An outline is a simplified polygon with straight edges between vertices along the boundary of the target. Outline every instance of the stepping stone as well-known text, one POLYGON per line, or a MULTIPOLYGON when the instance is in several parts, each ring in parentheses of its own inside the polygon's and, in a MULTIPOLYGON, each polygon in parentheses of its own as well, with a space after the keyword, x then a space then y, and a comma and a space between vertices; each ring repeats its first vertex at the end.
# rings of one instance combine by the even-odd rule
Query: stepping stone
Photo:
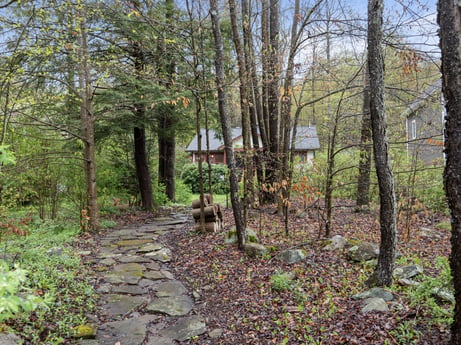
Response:
POLYGON ((184 341, 192 337, 200 335, 206 333, 206 325, 204 320, 202 316, 197 315, 193 315, 193 316, 182 318, 172 325, 160 331, 160 335, 169 338, 180 341, 184 341))
POLYGON ((171 261, 171 257, 172 253, 170 249, 165 247, 157 251, 148 253, 146 254, 145 255, 151 258, 156 261, 159 261, 165 263, 171 261))
POLYGON ((125 256, 121 256, 118 260, 119 262, 126 263, 147 263, 151 262, 151 260, 147 258, 141 256, 135 255, 127 255, 125 256))
POLYGON ((99 261, 99 262, 101 265, 110 266, 116 263, 117 262, 113 259, 111 258, 107 258, 105 259, 99 261))
POLYGON ((126 272, 131 274, 134 275, 142 276, 142 272, 146 270, 146 268, 138 263, 133 262, 131 263, 126 263, 117 265, 113 268, 114 272, 122 272, 122 273, 126 272))
POLYGON ((142 295, 147 293, 148 292, 144 289, 136 285, 117 285, 112 287, 112 293, 119 294, 138 295, 142 295))
POLYGON ((180 282, 175 280, 173 281, 169 281, 161 283, 158 285, 156 295, 159 297, 177 296, 184 295, 187 291, 183 284, 180 282))
POLYGON ((182 316, 188 314, 192 310, 194 303, 192 299, 188 296, 182 295, 183 296, 162 297, 156 299, 146 307, 146 311, 150 313, 157 313, 166 314, 172 316, 182 316))
POLYGON ((164 247, 162 244, 158 243, 152 243, 145 245, 136 251, 142 253, 154 252, 159 250, 163 248, 164 247))
POLYGON ((151 263, 144 265, 147 269, 152 270, 160 270, 160 264, 157 262, 151 262, 151 263))
POLYGON ((98 334, 99 345, 113 345, 118 343, 125 345, 139 345, 143 344, 145 339, 147 336, 147 324, 153 321, 154 317, 149 315, 145 315, 138 318, 132 318, 120 321, 110 322, 105 324, 100 327, 100 335, 98 334))
POLYGON ((128 284, 133 285, 138 284, 142 276, 142 272, 141 271, 141 276, 137 275, 131 274, 131 272, 109 272, 103 274, 104 280, 109 283, 114 284, 128 284))
POLYGON ((151 242, 150 240, 144 239, 128 239, 126 240, 122 240, 115 242, 115 244, 121 247, 138 247, 151 242))
POLYGON ((176 341, 175 343, 174 340, 170 338, 167 338, 159 336, 152 336, 154 337, 149 337, 149 339, 146 345, 176 345, 176 341))
POLYGON ((165 279, 165 276, 159 271, 148 271, 150 272, 145 272, 143 275, 143 277, 151 280, 158 280, 165 279))
POLYGON ((140 307, 142 304, 147 302, 147 298, 138 296, 131 296, 119 294, 112 294, 104 298, 107 302, 102 305, 102 309, 110 315, 112 316, 123 315, 127 314, 131 311, 133 311, 140 307))

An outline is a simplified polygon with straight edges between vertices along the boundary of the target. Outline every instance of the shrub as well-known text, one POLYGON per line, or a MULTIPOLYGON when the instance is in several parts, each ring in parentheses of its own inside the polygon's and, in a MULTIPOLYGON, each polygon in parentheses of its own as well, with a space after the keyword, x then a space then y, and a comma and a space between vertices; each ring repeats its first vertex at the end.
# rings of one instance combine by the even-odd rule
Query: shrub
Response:
MULTIPOLYGON (((229 190, 228 177, 228 169, 226 165, 220 164, 211 164, 211 178, 212 192, 216 194, 226 194, 229 190)), ((192 193, 199 193, 200 178, 198 168, 198 164, 188 164, 184 166, 181 176, 182 181, 191 189, 192 193)), ((208 163, 203 163, 202 167, 203 169, 203 182, 205 190, 206 191, 209 184, 208 175, 208 171, 209 167, 208 163)))

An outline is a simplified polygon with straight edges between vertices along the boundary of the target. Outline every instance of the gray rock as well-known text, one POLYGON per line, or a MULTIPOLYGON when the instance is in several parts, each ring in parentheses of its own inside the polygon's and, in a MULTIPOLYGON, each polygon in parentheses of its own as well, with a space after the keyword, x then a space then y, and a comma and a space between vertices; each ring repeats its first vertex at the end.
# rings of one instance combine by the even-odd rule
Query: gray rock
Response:
POLYGON ((167 279, 172 280, 174 279, 174 275, 170 272, 165 270, 160 270, 160 273, 167 279))
POLYGON ((158 243, 152 243, 144 246, 137 250, 137 252, 142 253, 154 252, 159 250, 163 248, 164 247, 162 244, 158 243))
POLYGON ((332 239, 327 240, 326 244, 323 248, 323 250, 330 251, 340 250, 345 248, 345 247, 348 242, 348 240, 340 235, 336 235, 331 238, 332 239))
POLYGON ((409 279, 408 279, 403 278, 398 280, 398 283, 403 286, 416 286, 420 285, 420 283, 416 281, 409 279))
POLYGON ((151 336, 153 337, 149 337, 149 339, 146 345, 176 345, 176 343, 173 339, 160 336, 151 336))
POLYGON ((364 307, 360 310, 363 312, 379 311, 383 311, 385 312, 389 311, 389 308, 385 300, 381 298, 375 297, 371 298, 369 298, 364 301, 365 303, 364 307))
POLYGON ((305 259, 306 258, 306 254, 304 250, 300 249, 292 249, 282 252, 276 256, 277 259, 288 264, 291 264, 299 262, 305 259))
POLYGON ((152 280, 161 280, 165 278, 165 277, 161 272, 157 271, 148 271, 150 272, 145 272, 143 275, 144 278, 152 280))
POLYGON ((379 249, 378 245, 375 244, 370 242, 363 242, 358 245, 354 246, 350 248, 349 249, 347 253, 348 259, 357 262, 359 262, 371 260, 377 258, 379 254, 379 249))
POLYGON ((448 303, 455 303, 455 298, 454 294, 450 291, 446 289, 440 288, 435 288, 432 290, 432 294, 443 302, 448 303))
POLYGON ((206 325, 204 320, 202 316, 197 315, 193 315, 193 316, 182 318, 172 325, 160 331, 160 335, 165 337, 174 339, 180 341, 184 341, 194 336, 200 335, 206 332, 206 325))
POLYGON ((258 243, 253 243, 249 242, 251 243, 246 243, 244 247, 245 253, 249 256, 254 257, 261 256, 267 253, 267 249, 265 246, 258 243))
POLYGON ((54 247, 52 248, 48 249, 46 253, 51 256, 59 256, 63 254, 63 248, 61 247, 54 247))
POLYGON ((104 259, 99 261, 100 264, 106 266, 110 266, 115 264, 117 262, 112 258, 106 258, 104 259))
POLYGON ((209 332, 208 331, 208 335, 211 339, 215 339, 221 337, 223 333, 223 329, 219 328, 218 329, 214 329, 209 332))
POLYGON ((174 281, 169 281, 163 282, 158 285, 156 289, 157 290, 156 295, 159 297, 177 296, 184 295, 187 291, 183 284, 179 281, 173 280, 174 281))
POLYGON ((102 305, 102 309, 107 313, 113 316, 124 315, 139 308, 142 304, 147 302, 147 298, 138 296, 131 296, 119 294, 110 294, 105 299, 107 302, 102 305))
POLYGON ((414 277, 419 274, 423 273, 423 267, 419 265, 415 264, 414 265, 410 265, 396 268, 393 273, 394 278, 398 280, 401 279, 409 279, 414 277))
POLYGON ((183 295, 181 296, 162 297, 156 299, 146 307, 146 311, 150 313, 157 313, 166 314, 172 316, 182 316, 188 314, 193 307, 194 303, 192 299, 188 296, 183 295))
POLYGON ((147 258, 142 256, 134 255, 123 255, 125 256, 121 256, 118 260, 123 263, 149 263, 150 261, 151 260, 147 258))
MULTIPOLYGON (((234 244, 238 242, 236 227, 234 226, 225 234, 225 238, 224 240, 225 244, 234 244)), ((255 231, 250 228, 246 228, 245 233, 245 238, 247 243, 258 243, 260 242, 258 237, 255 231)))
POLYGON ((154 252, 151 252, 144 254, 148 257, 156 261, 164 262, 163 263, 171 261, 171 258, 172 254, 170 249, 165 247, 164 247, 159 250, 154 252))
POLYGON ((147 293, 147 291, 136 285, 115 285, 117 286, 113 286, 112 291, 114 294, 119 294, 138 295, 142 295, 147 293))
POLYGON ((143 343, 147 335, 147 324, 155 318, 150 315, 145 315, 141 317, 106 323, 101 326, 101 335, 98 334, 98 339, 101 345, 113 345, 118 342, 124 345, 139 345, 143 343))
POLYGON ((356 300, 360 299, 379 298, 383 299, 385 301, 391 301, 394 299, 394 295, 390 292, 382 288, 376 287, 358 294, 352 295, 352 299, 356 300))
POLYGON ((14 334, 8 333, 9 334, 4 333, 0 333, 0 345, 16 345, 20 344, 20 338, 14 334))

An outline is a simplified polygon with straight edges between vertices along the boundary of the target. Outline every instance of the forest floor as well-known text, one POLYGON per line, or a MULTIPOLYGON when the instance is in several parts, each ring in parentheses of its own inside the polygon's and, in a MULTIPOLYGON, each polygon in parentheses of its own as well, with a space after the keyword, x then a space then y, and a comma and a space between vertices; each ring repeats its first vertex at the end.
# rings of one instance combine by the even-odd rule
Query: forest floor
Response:
MULTIPOLYGON (((450 306, 441 303, 419 288, 405 287, 395 284, 389 288, 397 298, 399 308, 395 308, 388 312, 361 312, 362 301, 352 300, 351 295, 367 290, 364 282, 373 270, 373 264, 349 262, 345 251, 323 251, 324 242, 322 209, 308 210, 308 214, 290 213, 288 237, 282 219, 274 213, 274 206, 262 209, 251 211, 248 224, 258 234, 261 243, 271 249, 269 254, 259 257, 250 257, 239 251, 236 245, 225 245, 224 232, 209 234, 200 234, 195 231, 195 225, 192 220, 180 230, 172 232, 163 240, 173 249, 172 273, 193 292, 198 300, 196 311, 206 317, 208 329, 217 331, 220 336, 212 339, 207 335, 195 337, 181 344, 444 344, 448 344, 450 306), (299 263, 289 265, 281 262, 274 257, 287 248, 305 249, 307 258, 299 263), (295 272, 296 280, 275 284, 273 277, 282 272, 295 272)), ((436 258, 448 256, 450 250, 448 220, 446 215, 433 215, 422 209, 412 211, 411 215, 400 214, 398 247, 403 256, 398 261, 399 265, 415 263, 424 266, 424 274, 418 280, 432 279, 436 282, 440 271, 436 258), (408 218, 409 227, 404 226, 408 218)), ((353 204, 344 201, 334 206, 331 236, 339 234, 345 238, 379 243, 378 208, 366 212, 355 212, 353 204)), ((224 213, 226 231, 233 225, 232 211, 227 208, 224 213)), ((140 220, 141 216, 133 216, 132 221, 140 220)))

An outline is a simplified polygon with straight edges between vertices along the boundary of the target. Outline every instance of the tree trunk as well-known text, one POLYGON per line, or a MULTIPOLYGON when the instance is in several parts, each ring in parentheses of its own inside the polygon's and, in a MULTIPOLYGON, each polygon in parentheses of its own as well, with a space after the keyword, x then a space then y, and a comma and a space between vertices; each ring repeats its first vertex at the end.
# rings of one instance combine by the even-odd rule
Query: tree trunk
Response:
POLYGON ((461 345, 461 197, 461 109, 461 44, 460 40, 461 30, 461 3, 451 0, 439 0, 438 7, 438 21, 440 28, 440 46, 442 53, 442 72, 443 78, 442 87, 445 100, 446 113, 445 136, 445 144, 446 164, 444 174, 444 184, 451 215, 451 226, 452 230, 450 263, 454 286, 456 302, 453 321, 451 328, 451 345, 461 345))
POLYGON ((366 67, 364 86, 363 107, 361 135, 360 150, 359 171, 356 202, 357 207, 369 206, 370 175, 371 165, 371 137, 372 135, 371 130, 370 107, 370 97, 369 82, 368 67, 366 67))
MULTIPOLYGON (((134 141, 134 158, 138 184, 141 197, 142 208, 146 210, 151 210, 154 208, 154 204, 152 190, 152 185, 150 175, 148 157, 148 153, 146 147, 146 138, 144 124, 145 120, 145 105, 141 103, 134 105, 134 114, 136 117, 136 122, 138 125, 133 129, 134 141)), ((132 55, 134 59, 134 65, 138 80, 144 78, 143 74, 145 67, 145 60, 142 48, 139 42, 131 42, 132 55)))
POLYGON ((218 8, 218 0, 210 0, 210 13, 215 44, 215 55, 216 81, 218 93, 218 106, 222 129, 227 163, 230 175, 230 188, 232 205, 238 240, 238 247, 243 251, 245 242, 245 223, 242 214, 242 209, 239 197, 239 188, 238 184, 237 171, 232 144, 232 138, 230 122, 227 114, 226 103, 226 96, 224 66, 224 59, 223 44, 220 27, 220 22, 218 8))
POLYGON ((253 169, 253 158, 251 154, 250 125, 249 103, 249 99, 248 95, 249 91, 248 75, 246 67, 244 49, 241 41, 237 24, 237 14, 235 0, 228 0, 232 31, 232 36, 237 58, 239 79, 240 82, 239 87, 240 97, 241 117, 244 157, 243 156, 244 166, 244 178, 243 216, 245 223, 248 217, 248 209, 253 203, 254 188, 253 169))
POLYGON ((374 153, 376 170, 378 179, 380 202, 380 232, 381 236, 380 249, 377 266, 374 272, 368 281, 368 285, 388 286, 392 284, 392 277, 395 261, 397 238, 396 213, 396 202, 394 186, 394 180, 389 157, 389 147, 386 130, 384 95, 384 62, 382 52, 382 28, 383 0, 369 0, 368 7, 368 61, 370 81, 370 111, 372 126, 373 148, 374 153))
MULTIPOLYGON (((134 157, 137 176, 139 188, 141 196, 142 205, 143 209, 148 210, 152 210, 154 206, 151 181, 149 170, 146 146, 145 129, 140 127, 134 127, 134 157)), ((139 108, 138 114, 141 110, 139 108)), ((138 116, 144 116, 144 114, 138 116)))
MULTIPOLYGON (((158 115, 158 135, 159 157, 159 163, 158 178, 160 183, 165 185, 165 192, 169 200, 174 201, 175 197, 175 152, 176 132, 174 126, 176 122, 175 115, 175 107, 172 105, 166 105, 158 115)), ((159 49, 159 72, 166 78, 165 87, 169 90, 172 86, 175 73, 175 62, 174 58, 169 52, 163 40, 160 40, 159 49)), ((174 0, 165 0, 165 6, 166 10, 165 17, 167 23, 172 23, 173 18, 174 0)))
POLYGON ((89 60, 86 22, 84 13, 80 13, 80 23, 78 41, 79 41, 78 58, 78 62, 77 66, 79 78, 80 102, 81 100, 80 109, 82 137, 84 141, 84 149, 83 153, 86 190, 86 216, 88 220, 88 228, 91 230, 97 230, 99 227, 99 211, 97 199, 96 167, 95 160, 95 146, 94 125, 95 119, 93 110, 91 80, 90 68, 88 58, 89 60))

